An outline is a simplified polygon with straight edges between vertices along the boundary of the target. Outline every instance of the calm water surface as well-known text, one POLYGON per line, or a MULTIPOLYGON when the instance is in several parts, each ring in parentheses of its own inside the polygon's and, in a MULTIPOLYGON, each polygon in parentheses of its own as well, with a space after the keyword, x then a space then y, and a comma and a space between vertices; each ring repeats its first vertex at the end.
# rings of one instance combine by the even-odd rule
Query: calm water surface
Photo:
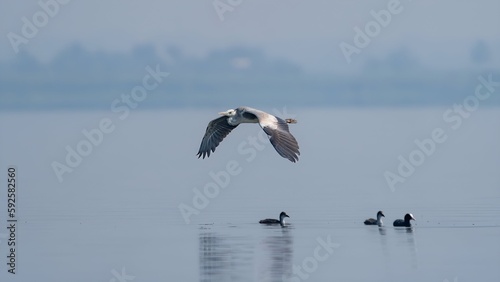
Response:
POLYGON ((0 225, 6 225, 6 168, 14 164, 18 170, 18 210, 16 275, 7 274, 6 264, 8 252, 6 227, 0 230, 0 281, 445 281, 500 281, 500 248, 500 110, 495 108, 478 109, 455 130, 442 118, 445 108, 413 109, 288 109, 288 116, 300 120, 290 128, 301 146, 301 160, 295 165, 278 156, 270 144, 259 141, 260 128, 256 125, 243 125, 234 130, 209 159, 199 160, 195 156, 207 123, 220 109, 196 111, 135 111, 123 121, 111 112, 0 113, 0 164, 3 187, 0 191, 0 225), (66 165, 67 146, 76 150, 79 143, 86 138, 82 131, 92 132, 103 119, 110 119, 115 129, 101 138, 71 171, 63 174, 61 183, 52 167, 53 161, 66 165), (397 174, 401 157, 409 161, 411 154, 417 162, 412 172, 391 188, 384 175, 388 171, 397 174), (286 228, 259 225, 260 219, 278 216, 282 210, 291 215, 286 228), (425 143, 436 129, 441 130, 446 140, 428 147, 430 154, 422 153, 416 143, 425 143), (391 222, 410 211, 416 218, 412 228, 393 228, 391 222), (384 227, 362 225, 366 218, 375 217, 377 210, 385 211, 384 227))

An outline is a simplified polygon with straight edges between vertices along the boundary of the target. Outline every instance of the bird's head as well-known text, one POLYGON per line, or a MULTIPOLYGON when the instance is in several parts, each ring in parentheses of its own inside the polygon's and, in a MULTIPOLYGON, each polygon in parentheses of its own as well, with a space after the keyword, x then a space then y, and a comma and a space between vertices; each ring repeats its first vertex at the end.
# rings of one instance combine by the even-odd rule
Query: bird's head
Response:
POLYGON ((285 212, 281 212, 280 215, 280 219, 287 217, 289 218, 289 217, 285 212))
POLYGON ((219 112, 219 115, 230 117, 235 116, 236 114, 236 110, 234 109, 230 109, 224 112, 219 112))
POLYGON ((377 214, 378 217, 385 217, 385 216, 382 211, 379 211, 377 214))
POLYGON ((404 221, 416 220, 411 213, 407 214, 406 214, 404 219, 406 220, 404 221))

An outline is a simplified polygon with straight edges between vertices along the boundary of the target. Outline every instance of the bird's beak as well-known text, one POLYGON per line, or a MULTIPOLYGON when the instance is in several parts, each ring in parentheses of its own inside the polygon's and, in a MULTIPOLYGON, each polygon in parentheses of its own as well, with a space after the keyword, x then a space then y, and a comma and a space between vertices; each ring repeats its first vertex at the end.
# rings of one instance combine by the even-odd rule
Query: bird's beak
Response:
POLYGON ((417 220, 412 216, 411 219, 413 220, 417 220))
POLYGON ((381 217, 385 217, 385 215, 384 214, 380 214, 383 216, 381 217))
POLYGON ((287 214, 286 217, 290 218, 287 214))
POLYGON ((230 114, 228 112, 230 111, 226 111, 224 112, 219 112, 218 114, 222 116, 227 116, 230 114))

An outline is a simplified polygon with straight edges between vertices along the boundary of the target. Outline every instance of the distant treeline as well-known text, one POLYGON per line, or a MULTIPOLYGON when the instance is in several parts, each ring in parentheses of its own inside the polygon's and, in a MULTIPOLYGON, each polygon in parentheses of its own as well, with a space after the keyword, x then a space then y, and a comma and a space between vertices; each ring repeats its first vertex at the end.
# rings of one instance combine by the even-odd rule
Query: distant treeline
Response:
MULTIPOLYGON (((494 81, 500 81, 500 70, 464 70, 446 71, 430 70, 421 66, 406 53, 397 53, 383 61, 370 61, 360 72, 352 74, 312 74, 304 71, 297 64, 281 59, 269 58, 260 49, 239 47, 215 51, 202 58, 187 57, 177 48, 171 47, 159 51, 148 45, 137 47, 131 53, 123 54, 88 51, 76 44, 62 51, 48 63, 42 63, 27 53, 20 53, 13 59, 0 62, 0 109, 7 110, 72 108, 91 109, 101 109, 110 108, 113 101, 131 96, 140 100, 139 108, 163 107, 199 107, 247 105, 346 106, 417 106, 450 105, 461 102, 469 95, 473 95, 478 84, 478 76, 492 74, 494 81), (146 76, 153 76, 151 69, 169 73, 168 77, 145 84, 146 76)), ((483 103, 487 105, 500 105, 500 88, 483 103)))

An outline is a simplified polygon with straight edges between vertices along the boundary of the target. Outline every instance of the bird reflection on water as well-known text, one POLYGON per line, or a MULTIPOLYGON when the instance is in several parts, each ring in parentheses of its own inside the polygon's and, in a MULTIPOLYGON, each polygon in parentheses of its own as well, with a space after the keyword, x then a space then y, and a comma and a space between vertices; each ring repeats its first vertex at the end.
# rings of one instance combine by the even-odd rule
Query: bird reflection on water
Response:
POLYGON ((266 237, 262 239, 258 246, 259 250, 263 255, 263 259, 260 260, 257 270, 258 276, 256 281, 283 281, 283 277, 289 277, 292 272, 293 246, 293 238, 291 235, 292 230, 291 225, 283 228, 268 228, 271 233, 266 237))
POLYGON ((213 232, 200 232, 199 241, 199 249, 200 281, 241 281, 245 277, 251 276, 251 270, 247 266, 251 264, 253 257, 251 244, 242 237, 233 237, 213 232))
POLYGON ((288 277, 292 274, 293 245, 292 230, 288 227, 284 228, 280 227, 268 227, 265 231, 269 234, 259 241, 255 241, 254 238, 247 236, 234 236, 230 234, 224 234, 204 229, 200 229, 199 238, 199 255, 200 281, 283 281, 283 277, 288 277))

